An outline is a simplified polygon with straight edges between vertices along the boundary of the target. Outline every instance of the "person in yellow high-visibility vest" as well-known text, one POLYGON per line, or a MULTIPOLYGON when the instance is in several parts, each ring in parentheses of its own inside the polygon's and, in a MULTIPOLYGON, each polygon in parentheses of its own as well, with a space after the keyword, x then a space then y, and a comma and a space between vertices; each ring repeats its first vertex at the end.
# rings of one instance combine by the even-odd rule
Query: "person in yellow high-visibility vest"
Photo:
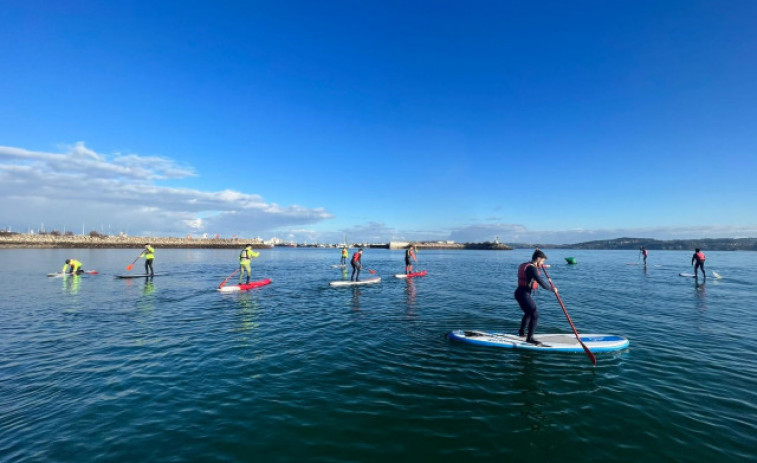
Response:
POLYGON ((252 250, 252 246, 248 243, 241 252, 239 257, 240 267, 239 284, 242 284, 243 276, 246 271, 246 283, 250 283, 251 270, 250 266, 252 258, 257 258, 259 255, 259 253, 252 250))
POLYGON ((154 255, 155 249, 147 242, 143 251, 139 256, 145 258, 145 274, 154 275, 153 266, 154 255))
POLYGON ((341 259, 340 264, 346 266, 348 255, 348 251, 346 247, 342 247, 341 252, 341 259))
POLYGON ((67 259, 62 269, 61 273, 78 274, 83 273, 82 267, 82 263, 77 260, 73 259, 67 259))

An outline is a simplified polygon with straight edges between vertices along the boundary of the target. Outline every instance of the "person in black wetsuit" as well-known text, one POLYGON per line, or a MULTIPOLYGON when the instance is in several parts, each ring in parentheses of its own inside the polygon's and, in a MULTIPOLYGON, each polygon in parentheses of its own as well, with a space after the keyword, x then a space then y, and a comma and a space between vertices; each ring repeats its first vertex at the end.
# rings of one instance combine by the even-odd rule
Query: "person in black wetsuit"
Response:
POLYGON ((416 249, 414 245, 408 245, 405 252, 405 271, 407 275, 413 273, 413 266, 412 261, 417 261, 415 254, 416 249))
POLYGON ((537 289, 538 285, 557 294, 557 289, 551 286, 544 280, 539 271, 539 267, 543 266, 547 257, 542 251, 537 249, 533 253, 531 261, 523 263, 518 267, 518 286, 515 291, 514 296, 520 307, 524 313, 521 323, 518 335, 522 337, 526 335, 526 342, 538 345, 542 344, 532 338, 538 321, 538 309, 532 297, 531 291, 537 289))
POLYGON ((692 265, 694 265, 694 276, 697 277, 698 275, 698 269, 701 269, 703 277, 706 279, 706 275, 704 267, 705 260, 705 256, 703 252, 698 248, 696 248, 691 261, 692 265))
POLYGON ((352 272, 351 276, 350 281, 360 281, 359 278, 362 267, 362 263, 361 259, 363 251, 360 247, 357 252, 354 253, 351 260, 352 272), (354 277, 357 276, 357 278, 354 277))

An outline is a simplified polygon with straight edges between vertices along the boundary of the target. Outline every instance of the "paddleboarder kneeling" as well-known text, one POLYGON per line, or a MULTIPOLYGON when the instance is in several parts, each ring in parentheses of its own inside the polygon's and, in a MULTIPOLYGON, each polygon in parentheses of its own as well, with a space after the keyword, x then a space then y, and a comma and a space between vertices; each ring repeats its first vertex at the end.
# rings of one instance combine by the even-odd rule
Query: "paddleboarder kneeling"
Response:
POLYGON ((77 260, 73 259, 67 259, 62 269, 61 273, 78 274, 83 273, 82 267, 82 263, 77 260))
POLYGON ((518 286, 514 293, 514 297, 524 313, 521 323, 518 335, 521 337, 526 336, 526 342, 538 345, 542 344, 532 338, 538 321, 538 310, 531 294, 532 290, 537 289, 538 285, 557 294, 557 289, 549 285, 541 276, 538 268, 543 266, 547 257, 542 251, 537 249, 533 253, 531 261, 523 263, 518 267, 518 286))
POLYGON ((154 254, 154 249, 148 242, 145 246, 143 251, 139 256, 145 258, 145 275, 149 275, 154 276, 153 266, 154 254))
POLYGON ((696 248, 691 261, 692 265, 694 265, 694 274, 695 278, 698 274, 696 270, 701 269, 704 278, 706 279, 706 275, 704 267, 704 263, 706 259, 704 253, 698 248, 696 248))
POLYGON ((250 265, 253 258, 257 258, 259 255, 259 253, 253 251, 251 245, 252 244, 247 244, 241 252, 239 257, 240 267, 239 284, 242 284, 243 277, 246 271, 246 283, 249 284, 250 283, 251 271, 250 265))
POLYGON ((359 277, 362 267, 362 263, 361 259, 363 251, 360 247, 353 255, 351 260, 352 272, 351 276, 350 281, 360 281, 359 277))

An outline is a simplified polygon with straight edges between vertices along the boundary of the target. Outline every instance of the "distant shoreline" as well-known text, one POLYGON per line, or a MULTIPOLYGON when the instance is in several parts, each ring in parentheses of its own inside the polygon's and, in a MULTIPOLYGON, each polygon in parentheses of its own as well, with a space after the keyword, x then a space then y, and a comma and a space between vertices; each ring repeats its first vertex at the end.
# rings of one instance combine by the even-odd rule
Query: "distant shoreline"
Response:
POLYGON ((262 249, 268 249, 274 246, 262 243, 255 243, 255 240, 250 240, 238 238, 224 239, 201 238, 147 237, 102 236, 70 235, 66 236, 46 235, 0 234, 0 248, 141 248, 147 243, 160 248, 235 248, 242 247, 246 244, 251 244, 253 248, 262 249))
MULTIPOLYGON (((27 234, 0 232, 0 248, 141 248, 147 243, 159 248, 204 248, 211 249, 240 248, 249 243, 254 249, 271 249, 275 247, 310 248, 338 248, 342 245, 275 245, 263 243, 258 239, 240 238, 204 238, 150 237, 98 236, 76 235, 27 234)), ((461 243, 419 242, 414 243, 417 249, 431 250, 435 249, 456 250, 512 250, 509 246, 499 243, 461 243)), ((390 243, 381 244, 351 244, 347 247, 356 247, 390 249, 390 243)))

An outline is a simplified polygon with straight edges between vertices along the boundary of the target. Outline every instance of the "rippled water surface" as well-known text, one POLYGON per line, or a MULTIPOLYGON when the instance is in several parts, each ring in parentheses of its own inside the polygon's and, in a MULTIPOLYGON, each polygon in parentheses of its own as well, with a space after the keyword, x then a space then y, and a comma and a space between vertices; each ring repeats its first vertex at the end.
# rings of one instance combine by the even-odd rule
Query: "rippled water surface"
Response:
MULTIPOLYGON (((521 313, 513 297, 517 265, 528 258, 530 251, 420 251, 420 268, 428 268, 429 276, 406 282, 392 277, 403 269, 402 252, 367 249, 363 263, 383 278, 381 284, 356 288, 329 288, 328 281, 343 278, 342 270, 329 267, 339 259, 339 250, 267 249, 253 264, 253 276, 273 278, 273 284, 247 293, 219 293, 214 289, 235 269, 238 250, 157 250, 153 281, 116 279, 140 250, 2 250, 0 317, 0 461, 68 462, 93 461, 386 461, 481 459, 535 461, 745 461, 757 458, 757 296, 755 252, 709 252, 707 266, 724 277, 703 282, 677 275, 690 269, 691 252, 652 252, 646 270, 633 251, 550 251, 551 275, 579 332, 621 334, 631 339, 628 351, 600 355, 594 368, 584 354, 542 354, 466 345, 448 341, 446 333, 455 328, 517 331, 521 313), (100 275, 69 278, 46 278, 71 256, 100 275), (565 256, 576 256, 578 265, 564 264, 565 256)), ((539 333, 571 331, 552 293, 539 291, 539 333)), ((130 273, 140 273, 141 260, 130 273)))

